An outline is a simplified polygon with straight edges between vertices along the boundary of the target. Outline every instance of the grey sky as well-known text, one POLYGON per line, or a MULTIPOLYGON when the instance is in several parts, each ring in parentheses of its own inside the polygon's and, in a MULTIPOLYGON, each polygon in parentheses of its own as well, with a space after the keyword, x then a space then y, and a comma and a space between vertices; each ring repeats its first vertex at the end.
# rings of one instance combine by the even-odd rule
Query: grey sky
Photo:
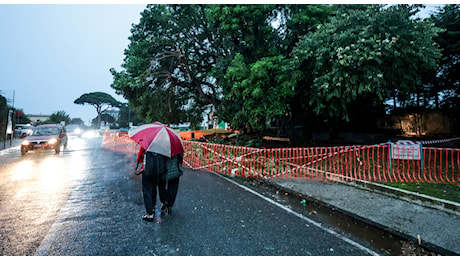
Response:
POLYGON ((21 109, 27 114, 51 114, 58 111, 63 110, 72 118, 81 118, 88 126, 90 120, 97 116, 96 110, 92 106, 86 105, 77 105, 72 102, 82 94, 90 92, 99 91, 108 93, 118 100, 126 102, 122 96, 116 95, 114 90, 110 86, 113 80, 109 71, 112 67, 119 70, 124 58, 124 51, 129 43, 128 39, 132 25, 139 22, 140 14, 145 8, 146 4, 134 5, 117 4, 99 5, 2 5, 0 7, 0 89, 3 95, 11 99, 14 91, 14 107, 21 109))

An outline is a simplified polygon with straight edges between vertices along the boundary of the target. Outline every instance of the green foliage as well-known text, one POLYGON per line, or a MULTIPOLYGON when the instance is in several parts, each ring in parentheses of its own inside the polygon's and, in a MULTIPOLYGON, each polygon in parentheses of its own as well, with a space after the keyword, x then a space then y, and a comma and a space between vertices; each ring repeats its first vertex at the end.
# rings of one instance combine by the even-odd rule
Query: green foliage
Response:
POLYGON ((204 6, 198 5, 148 5, 142 14, 139 24, 133 26, 129 48, 125 51, 126 57, 123 65, 124 71, 118 72, 111 68, 114 79, 112 87, 130 101, 133 110, 148 121, 159 121, 167 123, 177 123, 187 121, 196 121, 196 110, 202 111, 210 105, 217 106, 219 101, 217 97, 220 93, 219 88, 215 85, 214 68, 227 53, 222 49, 215 46, 218 42, 215 35, 211 32, 205 19, 204 6))
POLYGON ((242 110, 234 115, 232 122, 232 127, 240 128, 248 124, 252 129, 260 131, 266 128, 267 120, 285 116, 289 111, 290 98, 294 95, 294 87, 296 84, 296 78, 290 69, 288 60, 282 55, 270 57, 265 57, 254 63, 249 65, 245 64, 242 54, 237 54, 227 71, 226 78, 229 84, 233 84, 231 90, 226 97, 227 103, 233 103, 236 99, 242 102, 242 110))
POLYGON ((288 5, 279 5, 278 8, 280 16, 280 25, 277 32, 282 36, 282 41, 279 47, 281 50, 281 54, 285 55, 289 55, 298 42, 300 37, 306 35, 307 33, 316 31, 317 26, 327 21, 333 14, 334 6, 328 5, 315 5, 311 4, 303 5, 296 4, 288 5))
POLYGON ((81 126, 85 125, 84 124, 84 121, 80 118, 72 118, 70 122, 70 124, 75 124, 81 126))
POLYGON ((116 119, 112 116, 108 114, 102 114, 101 116, 101 120, 110 124, 114 124, 116 121, 116 119))
POLYGON ((7 120, 8 110, 7 101, 5 97, 1 95, 0 96, 0 140, 3 140, 4 136, 5 138, 7 120))
POLYGON ((2 108, 6 107, 7 101, 5 97, 1 95, 0 96, 0 108, 2 108))
POLYGON ((341 117, 348 121, 348 104, 362 97, 382 103, 396 93, 402 96, 407 96, 420 82, 420 73, 431 68, 435 68, 440 57, 440 52, 433 39, 441 30, 427 22, 410 19, 414 9, 406 6, 394 6, 383 10, 378 6, 370 6, 364 10, 348 10, 341 12, 329 22, 319 26, 316 32, 310 33, 301 40, 293 52, 296 63, 295 69, 303 69, 306 79, 311 85, 302 86, 308 88, 303 92, 309 94, 308 104, 318 114, 326 117, 341 117))
MULTIPOLYGON (((15 120, 15 124, 29 124, 31 122, 30 118, 27 117, 22 110, 23 109, 19 109, 15 110, 15 116, 14 114, 15 120)), ((1 96, 0 98, 1 100, 1 96)), ((0 106, 1 108, 1 104, 0 106)))
MULTIPOLYGON (((338 127, 342 121, 360 119, 362 115, 375 118, 384 113, 386 100, 393 99, 399 104, 408 103, 414 96, 437 90, 428 85, 425 76, 429 70, 436 70, 441 53, 434 40, 441 31, 439 26, 455 32, 457 24, 453 15, 455 8, 447 9, 442 21, 433 26, 434 21, 414 19, 412 15, 422 7, 418 5, 265 5, 150 5, 142 12, 140 22, 133 26, 121 71, 110 70, 114 79, 112 87, 129 101, 131 110, 146 122, 159 121, 166 123, 191 122, 192 126, 199 127, 204 112, 216 112, 220 120, 230 122, 233 128, 249 128, 259 131, 264 130, 274 122, 287 122, 291 124, 314 125, 334 124, 338 127)), ((448 38, 440 34, 451 49, 455 50, 456 38, 448 38)))
POLYGON ((110 106, 112 107, 116 107, 120 105, 118 101, 117 101, 110 95, 106 93, 102 92, 91 92, 93 93, 88 93, 84 94, 75 100, 74 103, 82 105, 87 104, 92 105, 95 107, 100 107, 104 105, 110 106))
POLYGON ((214 30, 219 37, 219 41, 222 41, 221 46, 230 52, 231 55, 238 53, 242 54, 249 63, 254 62, 263 57, 277 54, 277 45, 279 38, 275 29, 271 26, 271 22, 275 20, 277 16, 276 10, 274 5, 210 5, 205 11, 207 19, 214 30))
POLYGON ((133 111, 130 108, 128 104, 123 104, 120 108, 117 121, 120 128, 121 127, 128 127, 130 122, 132 122, 134 126, 135 125, 140 125, 144 123, 142 119, 133 111))
POLYGON ((101 116, 104 112, 113 107, 117 107, 121 106, 121 103, 119 102, 110 95, 106 93, 102 92, 94 92, 90 93, 87 93, 82 95, 74 101, 75 104, 79 104, 82 105, 87 104, 91 105, 96 108, 96 109, 98 116, 98 121, 97 126, 99 129, 101 122, 101 116))
POLYGON ((450 184, 426 183, 420 183, 414 182, 416 183, 381 183, 384 185, 390 186, 426 195, 438 198, 445 200, 453 201, 459 203, 460 203, 460 185, 450 184))
POLYGON ((57 111, 52 114, 49 119, 41 123, 46 124, 58 124, 64 121, 66 125, 70 123, 71 121, 70 116, 64 111, 57 111))
POLYGON ((460 5, 456 4, 446 5, 442 11, 437 15, 433 17, 434 24, 439 27, 446 29, 438 36, 437 40, 442 50, 442 56, 439 68, 433 73, 436 77, 436 90, 442 92, 444 97, 443 106, 449 111, 453 112, 458 116, 460 109, 459 103, 460 99, 460 29, 460 5))

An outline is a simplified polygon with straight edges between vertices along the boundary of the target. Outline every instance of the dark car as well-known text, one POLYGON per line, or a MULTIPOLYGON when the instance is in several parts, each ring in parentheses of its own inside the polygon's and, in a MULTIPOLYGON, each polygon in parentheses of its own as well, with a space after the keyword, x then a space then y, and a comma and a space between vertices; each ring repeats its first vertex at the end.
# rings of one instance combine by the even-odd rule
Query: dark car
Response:
POLYGON ((21 144, 21 154, 25 155, 28 151, 40 149, 54 149, 56 153, 60 153, 61 146, 64 146, 64 150, 67 146, 67 135, 65 127, 59 124, 48 124, 46 125, 41 125, 34 128, 32 134, 26 137, 26 138, 21 144))

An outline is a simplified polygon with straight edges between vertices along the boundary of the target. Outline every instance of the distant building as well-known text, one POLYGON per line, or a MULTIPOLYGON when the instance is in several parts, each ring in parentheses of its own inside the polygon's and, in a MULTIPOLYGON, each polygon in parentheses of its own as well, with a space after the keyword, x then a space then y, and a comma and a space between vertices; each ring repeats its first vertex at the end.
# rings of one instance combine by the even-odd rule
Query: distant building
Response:
POLYGON ((189 123, 174 124, 168 125, 173 129, 179 131, 186 131, 190 130, 190 123, 188 122, 189 123))
POLYGON ((27 117, 31 120, 31 124, 35 125, 38 122, 43 122, 49 119, 51 115, 44 115, 40 114, 38 115, 33 114, 29 114, 25 116, 27 117))

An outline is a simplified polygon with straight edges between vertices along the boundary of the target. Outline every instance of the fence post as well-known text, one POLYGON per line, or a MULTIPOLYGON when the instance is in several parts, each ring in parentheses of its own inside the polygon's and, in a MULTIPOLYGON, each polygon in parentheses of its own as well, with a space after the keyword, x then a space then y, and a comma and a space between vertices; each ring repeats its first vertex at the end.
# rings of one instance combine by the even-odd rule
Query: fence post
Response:
POLYGON ((389 156, 389 176, 391 176, 393 168, 392 155, 392 145, 391 141, 388 141, 389 153, 388 152, 389 156))

